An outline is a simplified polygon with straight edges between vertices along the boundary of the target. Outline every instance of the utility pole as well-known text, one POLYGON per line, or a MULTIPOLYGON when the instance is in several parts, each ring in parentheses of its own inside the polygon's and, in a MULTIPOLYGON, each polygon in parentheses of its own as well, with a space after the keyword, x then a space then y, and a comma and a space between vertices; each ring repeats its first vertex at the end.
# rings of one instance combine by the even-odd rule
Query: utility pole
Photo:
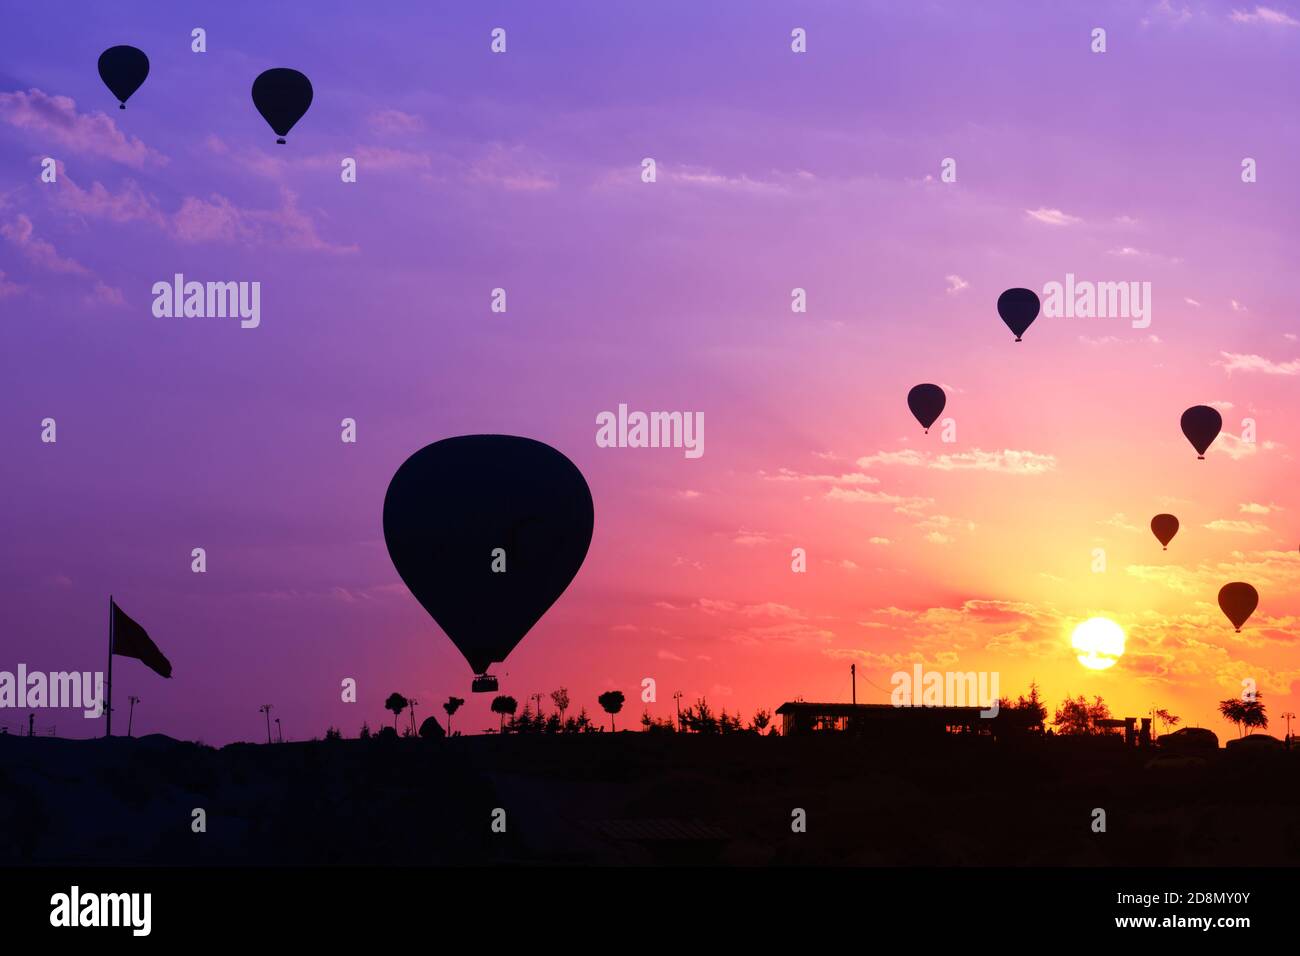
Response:
POLYGON ((281 719, 277 717, 275 720, 278 742, 283 744, 283 738, 281 724, 281 719))
POLYGON ((411 697, 408 701, 410 713, 410 717, 412 734, 416 734, 416 727, 415 706, 419 703, 417 699, 411 697))
POLYGON ((677 732, 682 732, 680 706, 680 700, 683 695, 681 691, 675 691, 672 695, 675 701, 677 718, 677 732))
POLYGON ((856 705, 856 664, 851 662, 852 697, 852 701, 853 705, 856 705))
POLYGON ((133 711, 134 705, 140 701, 141 699, 137 696, 132 695, 128 697, 130 705, 128 723, 128 737, 132 736, 133 711))
POLYGON ((269 714, 272 708, 272 704, 264 704, 259 708, 259 712, 263 712, 266 716, 267 728, 268 745, 272 743, 269 714))
POLYGON ((1296 715, 1292 712, 1284 712, 1281 716, 1287 720, 1286 740, 1286 745, 1289 750, 1291 743, 1291 721, 1296 715))
POLYGON ((35 714, 31 713, 29 716, 29 732, 28 734, 29 738, 34 737, 34 724, 35 714))
POLYGON ((536 712, 539 719, 542 713, 542 702, 544 694, 540 693, 536 693, 530 696, 536 702, 536 712))

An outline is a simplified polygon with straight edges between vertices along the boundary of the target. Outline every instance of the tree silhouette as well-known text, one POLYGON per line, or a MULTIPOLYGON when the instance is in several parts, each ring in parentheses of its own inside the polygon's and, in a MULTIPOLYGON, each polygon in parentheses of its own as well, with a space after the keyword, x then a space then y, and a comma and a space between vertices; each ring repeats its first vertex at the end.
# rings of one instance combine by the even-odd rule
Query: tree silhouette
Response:
POLYGON ((689 706, 681 712, 681 723, 684 729, 690 732, 705 734, 719 734, 719 723, 704 698, 699 698, 694 706, 689 706))
POLYGON ((743 725, 742 720, 739 714, 733 715, 729 715, 724 708, 719 715, 718 720, 718 724, 719 732, 725 734, 740 733, 743 729, 743 725))
POLYGON ((762 735, 767 729, 771 720, 771 712, 765 709, 761 708, 756 711, 750 725, 750 730, 762 735))
POLYGON ((586 733, 597 732, 601 729, 596 725, 592 723, 584 706, 576 718, 570 718, 564 722, 563 733, 586 733))
POLYGON ((621 711, 625 701, 625 695, 620 691, 615 690, 606 692, 598 696, 598 702, 603 709, 611 716, 611 731, 614 731, 614 716, 621 711))
POLYGON ((505 733, 505 715, 514 715, 517 709, 517 701, 512 697, 505 695, 498 695, 491 703, 491 711, 501 715, 501 719, 500 732, 505 733))
POLYGON ((561 724, 563 724, 565 718, 565 714, 570 704, 569 696, 566 688, 562 687, 557 690, 553 691, 550 696, 555 706, 558 711, 561 724))
POLYGON ((1220 702, 1219 709, 1222 716, 1237 726, 1240 738, 1244 731, 1254 728, 1267 729, 1268 721, 1261 694, 1256 694, 1253 699, 1247 700, 1232 698, 1220 702))
POLYGON ((455 712, 465 703, 464 699, 458 698, 450 695, 448 699, 442 706, 448 717, 447 736, 452 736, 451 725, 451 719, 455 712))
POLYGON ((668 718, 658 719, 649 714, 648 710, 644 710, 641 718, 641 722, 644 732, 655 733, 676 733, 676 728, 672 719, 668 718))
POLYGON ((386 699, 384 707, 394 713, 394 732, 396 735, 397 718, 400 713, 408 704, 408 700, 400 693, 394 692, 386 699))
POLYGON ((1093 703, 1089 704, 1084 696, 1080 695, 1077 699, 1066 698, 1054 715, 1053 724, 1059 728, 1058 733, 1062 735, 1091 736, 1103 736, 1113 732, 1113 728, 1101 726, 1099 722, 1111 717, 1108 707, 1100 696, 1096 696, 1093 703))
POLYGON ((1164 709, 1157 709, 1154 715, 1157 720, 1163 724, 1166 730, 1175 726, 1179 723, 1181 718, 1164 709))

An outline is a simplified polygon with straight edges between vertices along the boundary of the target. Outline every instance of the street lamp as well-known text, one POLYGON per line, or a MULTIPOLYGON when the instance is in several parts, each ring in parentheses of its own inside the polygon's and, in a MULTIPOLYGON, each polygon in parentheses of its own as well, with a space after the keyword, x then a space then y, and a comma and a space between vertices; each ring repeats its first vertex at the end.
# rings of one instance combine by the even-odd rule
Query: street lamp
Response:
POLYGON ((259 712, 263 712, 266 716, 268 744, 272 742, 270 726, 270 719, 269 714, 272 708, 272 704, 264 704, 259 708, 259 712))

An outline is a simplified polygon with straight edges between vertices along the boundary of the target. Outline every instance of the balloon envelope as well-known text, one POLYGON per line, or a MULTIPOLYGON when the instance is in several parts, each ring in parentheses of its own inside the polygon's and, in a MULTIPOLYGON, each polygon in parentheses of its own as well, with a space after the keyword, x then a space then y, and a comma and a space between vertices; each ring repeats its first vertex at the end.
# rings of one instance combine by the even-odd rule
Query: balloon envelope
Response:
POLYGON ((1005 291, 998 297, 997 310, 1003 321, 1016 336, 1016 342, 1021 341, 1021 337, 1038 316, 1041 305, 1037 294, 1031 290, 1023 288, 1013 288, 1005 291))
POLYGON ((278 143, 285 143, 284 138, 310 107, 313 99, 313 88, 307 77, 299 71, 286 68, 274 68, 264 72, 255 79, 252 88, 252 98, 259 112, 279 137, 278 143))
POLYGON ((446 439, 427 446, 410 456, 395 473, 387 490, 383 511, 384 538, 392 561, 410 591, 446 633, 477 674, 505 658, 570 584, 586 557, 595 521, 590 488, 578 468, 558 450, 532 439, 499 435, 472 435, 446 439))
POLYGON ((927 383, 914 386, 908 393, 907 402, 909 408, 914 416, 927 432, 929 428, 942 412, 946 404, 946 395, 939 386, 927 383))
POLYGON ((98 71, 104 83, 119 101, 119 109, 125 109, 125 102, 143 83, 149 74, 149 60, 141 50, 131 46, 119 45, 105 50, 100 56, 98 62, 98 71))
POLYGON ((1222 418, 1219 411, 1209 406, 1199 405, 1187 409, 1181 417, 1181 428, 1183 433, 1198 453, 1198 458, 1203 459, 1206 451, 1221 431, 1222 427, 1222 418))
POLYGON ((1175 515, 1167 514, 1158 514, 1152 518, 1150 525, 1152 531, 1161 544, 1166 548, 1179 529, 1179 522, 1175 515))
POLYGON ((1238 633, 1258 606, 1259 596, 1255 588, 1248 583, 1234 582, 1225 585, 1219 592, 1218 602, 1221 609, 1233 624, 1238 633))

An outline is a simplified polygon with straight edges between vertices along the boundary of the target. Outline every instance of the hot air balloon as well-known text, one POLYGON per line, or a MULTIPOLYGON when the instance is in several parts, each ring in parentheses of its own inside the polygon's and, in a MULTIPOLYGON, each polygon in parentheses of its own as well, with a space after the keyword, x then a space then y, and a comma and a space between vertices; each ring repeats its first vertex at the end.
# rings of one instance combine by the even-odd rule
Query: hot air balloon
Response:
POLYGON ((131 46, 119 45, 105 50, 98 59, 98 71, 104 83, 119 101, 119 109, 125 109, 125 102, 143 83, 149 74, 149 60, 141 50, 131 46))
POLYGON ((1245 582, 1232 582, 1222 587, 1218 596, 1218 602, 1221 609, 1233 624, 1238 633, 1257 607, 1259 602, 1259 595, 1254 587, 1245 582))
POLYGON ((444 439, 418 450, 399 467, 387 489, 383 510, 383 529, 388 552, 403 582, 456 646, 476 674, 473 691, 496 690, 496 679, 486 673, 490 665, 505 658, 566 589, 581 567, 592 538, 594 515, 590 489, 578 468, 555 448, 528 438, 500 435, 472 435, 444 439))
POLYGON ((286 144, 285 136, 307 111, 313 101, 313 88, 307 77, 299 71, 286 68, 274 68, 264 72, 255 79, 252 88, 252 97, 256 108, 278 136, 277 143, 286 144))
POLYGON ((909 392, 907 398, 907 404, 913 415, 928 433, 928 429, 942 412, 946 404, 946 396, 942 388, 937 385, 925 383, 914 386, 909 392))
POLYGON ((1158 514, 1151 519, 1150 526, 1152 531, 1165 549, 1179 530, 1179 522, 1176 516, 1169 514, 1158 514))
POLYGON ((1023 288, 1012 288, 1003 292, 999 297, 997 303, 997 310, 1003 321, 1016 336, 1015 342, 1022 341, 1021 337, 1038 316, 1041 305, 1037 294, 1031 290, 1023 288))
POLYGON ((1222 429, 1222 418, 1219 412, 1210 406, 1198 405, 1187 409, 1181 416, 1181 428, 1183 433, 1198 453, 1198 459, 1204 459, 1205 453, 1222 429))

